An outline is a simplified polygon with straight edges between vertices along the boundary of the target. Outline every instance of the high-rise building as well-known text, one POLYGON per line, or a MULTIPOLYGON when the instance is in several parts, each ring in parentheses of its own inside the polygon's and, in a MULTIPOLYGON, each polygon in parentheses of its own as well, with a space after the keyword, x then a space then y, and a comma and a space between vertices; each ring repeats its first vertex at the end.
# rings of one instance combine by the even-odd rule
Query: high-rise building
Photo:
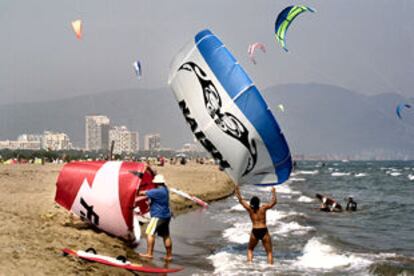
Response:
POLYGON ((85 117, 85 144, 86 150, 92 151, 107 150, 109 149, 109 137, 110 121, 108 117, 103 115, 90 115, 85 117))
POLYGON ((161 146, 160 139, 160 134, 146 134, 144 138, 144 150, 159 150, 161 146))
POLYGON ((110 129, 109 134, 109 138, 110 144, 113 140, 115 142, 114 147, 113 153, 116 154, 127 153, 131 153, 135 152, 140 149, 139 148, 139 136, 138 132, 129 131, 126 126, 115 126, 110 129))
POLYGON ((54 150, 68 150, 72 148, 72 145, 69 138, 67 134, 63 133, 53 132, 49 131, 45 131, 43 134, 42 141, 42 147, 43 149, 54 150))

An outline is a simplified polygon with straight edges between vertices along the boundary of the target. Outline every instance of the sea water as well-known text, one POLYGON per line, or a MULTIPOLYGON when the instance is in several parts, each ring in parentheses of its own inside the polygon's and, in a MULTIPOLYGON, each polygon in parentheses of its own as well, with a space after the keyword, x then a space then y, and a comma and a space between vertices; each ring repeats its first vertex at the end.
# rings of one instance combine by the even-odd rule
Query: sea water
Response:
MULTIPOLYGON (((172 223, 172 236, 177 238, 176 262, 190 268, 184 274, 207 275, 316 275, 322 274, 339 275, 414 275, 414 162, 400 161, 370 161, 330 162, 301 161, 288 182, 276 187, 278 203, 274 209, 267 211, 267 222, 274 249, 275 264, 271 266, 266 263, 266 254, 259 242, 255 252, 253 265, 246 262, 246 253, 251 227, 249 216, 233 196, 219 202, 211 204, 208 210, 179 217, 172 223), (335 199, 345 208, 347 196, 352 196, 358 204, 358 212, 329 213, 318 211, 319 201, 314 197, 317 192, 335 199), (192 246, 186 249, 182 246, 192 246)), ((271 201, 271 189, 245 185, 241 187, 242 196, 248 200, 253 195, 259 196, 263 202, 271 201)))

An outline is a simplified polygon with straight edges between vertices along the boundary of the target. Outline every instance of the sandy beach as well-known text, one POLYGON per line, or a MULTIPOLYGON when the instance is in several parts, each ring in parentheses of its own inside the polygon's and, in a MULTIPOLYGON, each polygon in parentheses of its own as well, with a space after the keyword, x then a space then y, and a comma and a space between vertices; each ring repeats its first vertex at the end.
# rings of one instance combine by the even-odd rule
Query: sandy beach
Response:
MULTIPOLYGON (((60 250, 65 247, 76 249, 85 249, 92 246, 101 254, 113 256, 124 255, 133 263, 143 263, 134 251, 123 241, 92 229, 86 224, 80 221, 71 219, 68 211, 56 205, 54 201, 56 180, 62 165, 47 164, 43 166, 39 165, 0 165, 0 217, 2 222, 0 226, 0 242, 1 246, 0 275, 104 275, 131 275, 128 271, 117 269, 94 263, 87 263, 71 257, 63 257, 60 250)), ((163 167, 153 167, 160 173, 164 174, 169 186, 179 188, 206 201, 212 201, 227 197, 233 193, 233 185, 228 177, 215 166, 191 164, 185 166, 177 165, 167 165, 163 167)), ((194 203, 171 194, 171 204, 176 215, 196 207, 194 203)))

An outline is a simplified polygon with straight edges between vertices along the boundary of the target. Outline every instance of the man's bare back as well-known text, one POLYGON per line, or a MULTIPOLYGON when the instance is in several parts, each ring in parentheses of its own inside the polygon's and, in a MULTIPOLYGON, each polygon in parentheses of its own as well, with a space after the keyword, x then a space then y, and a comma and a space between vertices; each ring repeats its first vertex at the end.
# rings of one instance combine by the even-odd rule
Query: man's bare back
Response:
POLYGON ((253 258, 253 251, 259 240, 262 240, 263 245, 267 253, 268 264, 273 264, 272 245, 270 236, 267 228, 266 221, 266 211, 270 209, 276 205, 277 201, 276 195, 276 191, 274 187, 272 189, 272 199, 270 203, 264 204, 260 207, 260 199, 256 197, 253 197, 250 202, 250 204, 242 198, 240 192, 239 187, 240 186, 236 185, 235 190, 236 196, 241 204, 248 212, 252 222, 252 234, 251 232, 248 248, 248 254, 247 252, 248 261, 251 262, 253 258))

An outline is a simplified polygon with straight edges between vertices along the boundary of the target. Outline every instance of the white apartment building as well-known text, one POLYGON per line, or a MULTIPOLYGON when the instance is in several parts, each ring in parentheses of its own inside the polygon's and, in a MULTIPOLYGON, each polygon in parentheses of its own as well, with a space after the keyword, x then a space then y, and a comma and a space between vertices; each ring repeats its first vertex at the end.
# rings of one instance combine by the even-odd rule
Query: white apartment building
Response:
POLYGON ((203 151, 202 147, 200 145, 193 143, 187 143, 183 145, 182 149, 179 150, 182 152, 199 152, 203 151))
POLYGON ((41 148, 41 142, 39 141, 18 141, 10 140, 6 140, 4 141, 0 141, 0 149, 6 149, 15 150, 19 149, 34 150, 40 150, 41 148))
POLYGON ((85 117, 85 144, 86 150, 93 151, 108 150, 110 144, 109 137, 110 121, 108 117, 103 115, 90 115, 85 117))
POLYGON ((144 150, 159 150, 161 146, 160 139, 160 134, 158 133, 156 134, 149 134, 145 135, 144 140, 144 150))
POLYGON ((22 134, 17 137, 17 141, 26 142, 41 142, 43 137, 41 134, 22 134))
POLYGON ((139 150, 139 136, 138 132, 129 131, 126 126, 115 126, 109 130, 109 146, 113 140, 115 142, 114 146, 114 150, 113 153, 116 154, 127 153, 131 153, 135 152, 139 150))
POLYGON ((42 147, 43 149, 52 150, 68 150, 72 148, 72 144, 71 143, 68 135, 64 133, 53 132, 49 131, 45 131, 43 134, 42 143, 42 147))

